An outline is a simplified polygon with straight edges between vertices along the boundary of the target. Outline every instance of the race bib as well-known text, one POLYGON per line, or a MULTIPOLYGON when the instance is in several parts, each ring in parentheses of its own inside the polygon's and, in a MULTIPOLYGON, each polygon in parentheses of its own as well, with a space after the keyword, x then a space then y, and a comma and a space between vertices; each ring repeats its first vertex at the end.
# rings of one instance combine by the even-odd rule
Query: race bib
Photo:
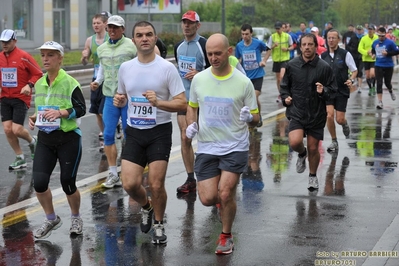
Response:
POLYGON ((151 105, 150 103, 146 98, 142 97, 131 97, 131 99, 129 109, 129 117, 131 124, 131 125, 142 126, 152 125, 156 125, 156 116, 157 108, 152 106, 151 105))
POLYGON ((229 98, 209 97, 205 97, 204 101, 205 107, 205 115, 204 113, 206 123, 208 127, 230 127, 232 123, 233 109, 233 99, 229 98))
POLYGON ((2 87, 16 87, 18 86, 17 77, 17 68, 3 68, 1 69, 2 77, 2 87))
POLYGON ((384 57, 382 53, 382 52, 386 50, 385 47, 386 46, 381 46, 377 45, 375 49, 376 53, 376 57, 379 58, 380 58, 384 57))
POLYGON ((179 68, 179 72, 182 78, 183 77, 192 70, 189 69, 195 69, 196 67, 196 58, 194 57, 189 57, 180 55, 178 60, 179 64, 178 66, 179 68))
POLYGON ((258 64, 256 56, 256 51, 254 50, 249 50, 247 51, 243 51, 243 65, 245 70, 253 70, 259 68, 259 64, 258 64))
POLYGON ((38 108, 35 125, 39 128, 38 129, 44 132, 49 133, 60 128, 61 119, 59 118, 55 119, 54 121, 50 121, 45 118, 44 115, 45 114, 45 110, 50 109, 59 110, 59 106, 38 106, 38 108))

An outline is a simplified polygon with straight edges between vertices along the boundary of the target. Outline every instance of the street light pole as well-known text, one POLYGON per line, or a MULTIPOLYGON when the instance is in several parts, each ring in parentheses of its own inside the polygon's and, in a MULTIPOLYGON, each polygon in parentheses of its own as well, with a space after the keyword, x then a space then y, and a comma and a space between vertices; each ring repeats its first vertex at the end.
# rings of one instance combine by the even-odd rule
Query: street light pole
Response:
POLYGON ((221 30, 222 34, 225 34, 225 0, 222 0, 222 17, 221 26, 221 30))
POLYGON ((148 14, 147 18, 148 16, 147 21, 149 21, 150 23, 151 19, 150 6, 152 2, 153 1, 148 1, 148 14))
POLYGON ((325 0, 322 0, 322 26, 324 29, 325 25, 324 27, 325 23, 325 0))

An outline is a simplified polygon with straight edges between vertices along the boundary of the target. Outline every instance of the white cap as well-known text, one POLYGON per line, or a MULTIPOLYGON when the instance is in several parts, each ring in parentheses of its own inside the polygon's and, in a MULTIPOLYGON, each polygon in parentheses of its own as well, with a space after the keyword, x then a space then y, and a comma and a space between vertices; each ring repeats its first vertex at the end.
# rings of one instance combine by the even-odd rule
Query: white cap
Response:
POLYGON ((398 24, 394 23, 393 22, 392 27, 396 27, 397 25, 398 24))
POLYGON ((191 21, 194 22, 200 22, 200 18, 198 14, 194 11, 190 10, 188 11, 184 14, 183 15, 181 20, 182 20, 186 19, 191 21))
POLYGON ((1 41, 7 42, 11 40, 15 40, 16 39, 16 35, 14 31, 10 29, 6 29, 1 33, 0 40, 1 41))
POLYGON ((315 32, 319 32, 319 29, 317 27, 313 27, 312 26, 311 31, 315 32))
POLYGON ((125 27, 125 23, 124 19, 120 16, 116 15, 114 15, 108 18, 107 26, 108 25, 112 25, 125 27))
POLYGON ((47 41, 40 47, 35 49, 41 50, 42 49, 55 50, 60 52, 63 57, 64 55, 64 48, 58 43, 54 41, 47 41))

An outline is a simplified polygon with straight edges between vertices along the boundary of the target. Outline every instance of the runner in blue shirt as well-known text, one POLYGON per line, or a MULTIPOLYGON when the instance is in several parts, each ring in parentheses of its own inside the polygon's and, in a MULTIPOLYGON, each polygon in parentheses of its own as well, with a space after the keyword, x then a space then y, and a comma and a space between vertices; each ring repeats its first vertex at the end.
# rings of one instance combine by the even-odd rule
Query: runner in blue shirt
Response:
POLYGON ((378 100, 377 109, 383 109, 382 96, 382 85, 383 79, 393 101, 396 100, 396 97, 392 90, 392 85, 391 81, 393 73, 394 68, 394 64, 392 56, 399 54, 399 49, 396 45, 392 40, 386 38, 386 30, 384 27, 380 27, 377 32, 378 40, 375 40, 372 45, 372 56, 376 59, 375 64, 375 75, 377 83, 377 96, 378 100))
MULTIPOLYGON (((265 58, 262 59, 261 53, 268 49, 264 42, 252 37, 253 30, 251 25, 247 24, 243 24, 241 28, 241 32, 242 40, 236 46, 235 55, 242 65, 245 71, 248 78, 250 79, 254 86, 256 95, 259 114, 261 113, 261 107, 259 99, 263 83, 263 78, 265 74, 265 70, 263 68, 266 64, 265 58)), ((261 116, 259 122, 257 126, 260 127, 263 125, 262 118, 261 116)))

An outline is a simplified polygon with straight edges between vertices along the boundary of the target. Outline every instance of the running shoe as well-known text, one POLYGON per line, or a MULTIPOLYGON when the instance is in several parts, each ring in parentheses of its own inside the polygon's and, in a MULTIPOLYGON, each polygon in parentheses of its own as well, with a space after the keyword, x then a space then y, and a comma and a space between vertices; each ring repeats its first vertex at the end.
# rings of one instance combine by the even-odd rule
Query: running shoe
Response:
POLYGON ((220 234, 217 244, 217 249, 216 247, 215 253, 219 255, 224 255, 232 253, 234 247, 233 236, 234 235, 230 235, 220 234))
POLYGON ((177 193, 187 193, 196 191, 196 181, 195 179, 189 180, 187 179, 185 183, 177 188, 177 193))
MULTIPOLYGON (((306 163, 307 153, 306 155, 302 157, 298 155, 298 157, 296 165, 296 169, 297 173, 303 173, 305 171, 306 167, 306 163)), ((305 150, 306 152, 306 149, 305 150)))
POLYGON ((397 100, 396 99, 396 95, 392 92, 394 91, 391 91, 389 92, 392 100, 393 101, 397 100))
POLYGON ((117 133, 116 136, 117 139, 121 139, 123 134, 122 131, 122 122, 120 119, 119 121, 116 128, 117 133))
POLYGON ((104 152, 104 143, 105 142, 101 141, 100 142, 99 152, 102 153, 104 152))
POLYGON ((14 170, 23 168, 27 167, 27 164, 25 160, 18 156, 17 156, 13 163, 9 165, 9 170, 14 170))
POLYGON ((361 93, 361 88, 362 87, 358 86, 357 93, 361 93))
POLYGON ((332 143, 327 147, 327 151, 329 152, 338 151, 339 148, 338 143, 337 141, 332 141, 332 143))
POLYGON ((33 144, 29 144, 29 146, 31 154, 31 158, 33 161, 34 157, 35 151, 37 143, 37 137, 33 136, 32 138, 34 139, 34 143, 33 144))
POLYGON ((348 137, 350 134, 350 128, 347 122, 343 125, 342 124, 343 135, 344 133, 345 137, 348 137))
POLYGON ((141 212, 142 214, 140 227, 142 232, 144 233, 148 233, 150 230, 152 226, 153 222, 153 215, 154 211, 152 205, 149 210, 142 209, 141 212))
POLYGON ((371 88, 372 92, 371 90, 372 96, 374 96, 376 95, 376 88, 374 87, 371 88))
POLYGON ((81 217, 72 217, 71 220, 70 235, 80 235, 82 234, 83 226, 83 221, 81 217))
POLYGON ((110 172, 105 182, 101 184, 102 187, 107 188, 113 188, 115 186, 122 186, 122 184, 119 176, 115 175, 114 174, 110 172))
POLYGON ((104 140, 103 132, 100 132, 98 136, 99 140, 104 140))
POLYGON ((318 180, 317 176, 309 176, 308 186, 308 190, 310 191, 317 190, 319 187, 318 180))
POLYGON ((383 109, 383 105, 382 101, 379 101, 379 102, 376 107, 378 109, 383 109))
POLYGON ((259 121, 257 125, 257 127, 262 127, 263 123, 263 120, 261 115, 259 115, 259 121))
POLYGON ((38 229, 36 231, 34 234, 34 237, 38 239, 41 239, 49 237, 51 234, 52 230, 55 230, 59 228, 62 224, 62 222, 59 216, 57 215, 55 220, 51 220, 45 219, 42 226, 38 229))
POLYGON ((153 225, 152 239, 152 243, 155 244, 166 244, 167 240, 167 236, 165 234, 164 225, 160 223, 153 225))

